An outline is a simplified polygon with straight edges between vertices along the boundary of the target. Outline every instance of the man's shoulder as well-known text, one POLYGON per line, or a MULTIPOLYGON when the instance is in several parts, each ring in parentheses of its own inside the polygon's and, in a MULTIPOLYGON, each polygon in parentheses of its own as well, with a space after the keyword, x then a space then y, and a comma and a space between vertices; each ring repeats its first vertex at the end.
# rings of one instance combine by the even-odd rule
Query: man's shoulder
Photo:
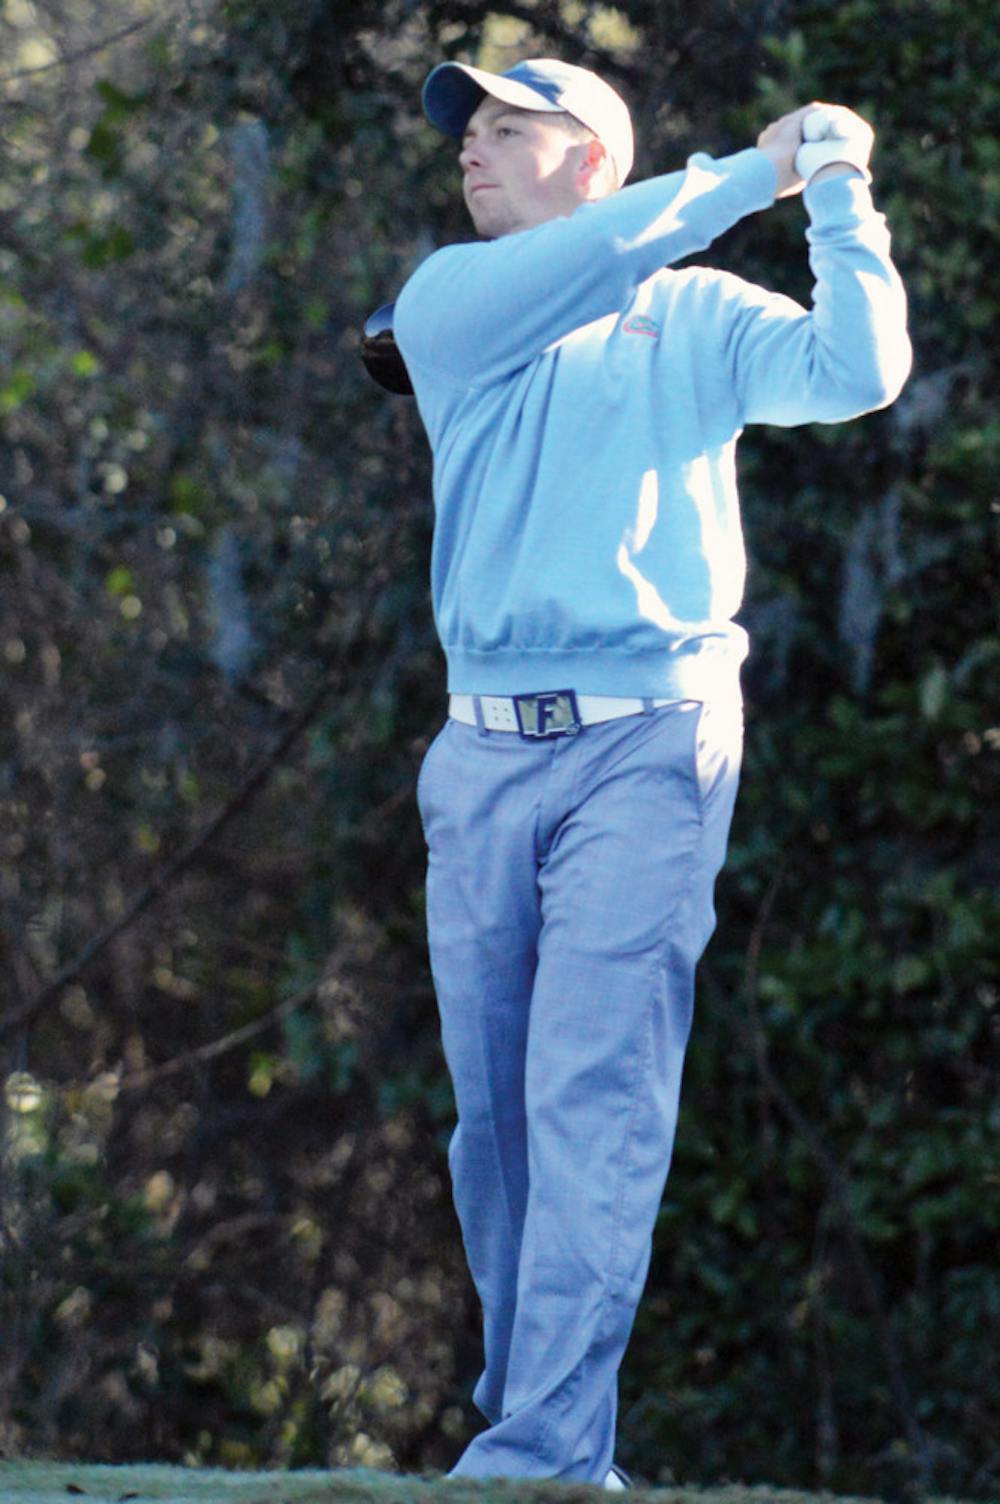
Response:
POLYGON ((404 285, 404 292, 413 282, 418 284, 424 279, 450 267, 481 249, 483 243, 476 241, 450 243, 430 250, 418 261, 411 271, 404 285))
POLYGON ((696 296, 700 295, 733 296, 738 295, 746 288, 754 289, 754 285, 737 274, 724 269, 697 263, 678 268, 668 267, 656 273, 646 285, 653 287, 666 296, 696 296))
POLYGON ((725 269, 698 264, 679 268, 665 268, 643 284, 648 296, 666 311, 683 311, 687 314, 700 310, 707 315, 713 312, 720 314, 761 303, 774 295, 765 288, 725 269))

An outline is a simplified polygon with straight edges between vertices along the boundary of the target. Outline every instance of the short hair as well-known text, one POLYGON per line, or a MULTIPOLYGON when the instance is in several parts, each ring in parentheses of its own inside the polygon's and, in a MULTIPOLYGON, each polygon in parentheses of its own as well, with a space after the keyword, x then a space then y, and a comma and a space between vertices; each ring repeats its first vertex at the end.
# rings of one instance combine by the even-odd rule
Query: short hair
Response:
MULTIPOLYGON (((561 125, 574 140, 581 143, 600 139, 594 131, 568 112, 549 113, 548 118, 561 125)), ((616 191, 620 186, 616 166, 610 152, 605 147, 606 155, 602 170, 607 178, 610 191, 616 191)))

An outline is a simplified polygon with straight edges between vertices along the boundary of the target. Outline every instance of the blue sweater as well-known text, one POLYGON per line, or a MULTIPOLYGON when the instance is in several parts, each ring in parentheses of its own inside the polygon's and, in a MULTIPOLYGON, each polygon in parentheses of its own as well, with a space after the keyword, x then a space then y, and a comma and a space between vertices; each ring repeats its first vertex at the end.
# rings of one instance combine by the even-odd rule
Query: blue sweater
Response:
POLYGON ((889 234, 860 175, 825 179, 806 190, 814 299, 811 311, 729 274, 696 266, 673 272, 665 266, 704 247, 744 216, 773 202, 777 177, 769 159, 755 147, 719 161, 697 154, 683 171, 645 181, 540 226, 489 242, 454 245, 432 254, 409 279, 397 302, 395 328, 433 451, 436 518, 432 570, 433 602, 452 692, 502 694, 569 688, 588 694, 708 699, 735 689, 748 640, 733 618, 741 603, 745 564, 736 485, 735 443, 746 423, 796 424, 845 420, 894 401, 909 371, 905 294, 889 258, 889 234))

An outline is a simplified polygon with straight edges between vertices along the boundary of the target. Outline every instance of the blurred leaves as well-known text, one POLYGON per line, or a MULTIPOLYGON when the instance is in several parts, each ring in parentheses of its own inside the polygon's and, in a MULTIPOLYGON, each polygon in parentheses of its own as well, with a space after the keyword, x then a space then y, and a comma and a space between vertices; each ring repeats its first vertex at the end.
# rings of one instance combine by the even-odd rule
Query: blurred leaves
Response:
MULTIPOLYGON (((449 1466, 469 1428, 480 1331, 451 1210, 445 1151, 453 1114, 426 963, 415 771, 444 710, 444 670, 429 611, 430 463, 415 407, 377 392, 357 362, 357 328, 436 243, 466 235, 454 160, 419 117, 419 84, 441 55, 502 67, 532 52, 602 67, 630 98, 639 131, 638 177, 750 141, 770 116, 809 98, 841 99, 870 113, 877 130, 876 186, 911 298, 917 370, 897 407, 847 426, 746 435, 740 465, 750 555, 747 761, 649 1286, 622 1378, 622 1458, 653 1479, 730 1477, 899 1497, 920 1482, 844 1218, 853 1218, 914 1397, 939 1491, 996 1496, 1000 1330, 997 1242, 998 931, 997 304, 994 288, 1000 40, 986 0, 763 4, 565 3, 478 12, 460 3, 207 3, 162 16, 141 0, 0 8, 5 74, 60 57, 64 65, 5 82, 0 127, 0 657, 0 928, 4 1015, 29 1003, 225 810, 319 685, 330 689, 263 780, 142 915, 81 966, 34 1026, 4 1042, 0 1262, 0 1446, 123 1461, 148 1455, 238 1465, 356 1463, 414 1469, 449 1466), (844 1178, 839 1204, 816 1143, 844 1178)), ((788 202, 735 228, 705 258, 808 298, 801 206, 788 202)))

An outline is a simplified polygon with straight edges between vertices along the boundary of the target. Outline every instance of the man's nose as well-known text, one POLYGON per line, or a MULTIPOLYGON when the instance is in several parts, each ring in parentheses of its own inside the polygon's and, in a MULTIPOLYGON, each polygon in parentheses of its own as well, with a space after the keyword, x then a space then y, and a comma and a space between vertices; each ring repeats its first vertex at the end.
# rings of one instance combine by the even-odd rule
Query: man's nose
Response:
POLYGON ((468 138, 464 144, 460 153, 459 162, 462 169, 466 171, 475 166, 482 166, 484 159, 484 153, 481 138, 468 138))

